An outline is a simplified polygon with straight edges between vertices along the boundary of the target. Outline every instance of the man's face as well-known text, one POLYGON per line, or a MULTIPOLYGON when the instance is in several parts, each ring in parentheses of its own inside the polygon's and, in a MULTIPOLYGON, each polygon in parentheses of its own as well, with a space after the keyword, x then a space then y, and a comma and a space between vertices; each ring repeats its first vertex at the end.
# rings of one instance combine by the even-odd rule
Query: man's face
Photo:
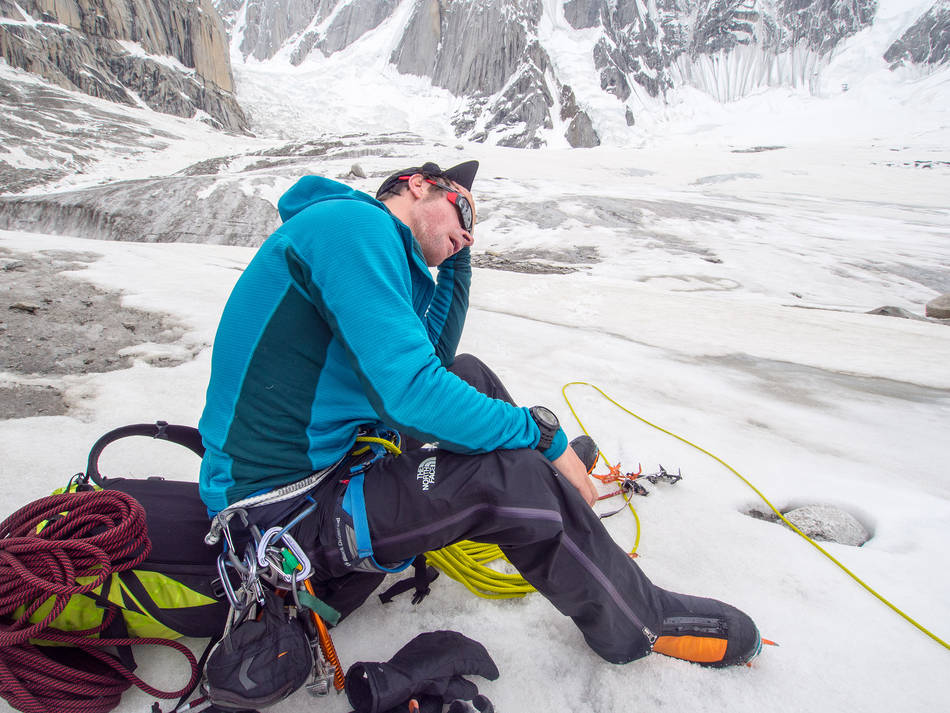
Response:
MULTIPOLYGON (((472 235, 462 227, 457 207, 447 199, 446 191, 429 183, 424 183, 426 188, 423 197, 415 203, 415 225, 411 226, 414 236, 420 245, 427 264, 431 267, 437 266, 463 248, 472 245, 474 241, 472 235)), ((466 197, 474 209, 474 201, 469 191, 463 187, 442 178, 439 182, 466 197)))

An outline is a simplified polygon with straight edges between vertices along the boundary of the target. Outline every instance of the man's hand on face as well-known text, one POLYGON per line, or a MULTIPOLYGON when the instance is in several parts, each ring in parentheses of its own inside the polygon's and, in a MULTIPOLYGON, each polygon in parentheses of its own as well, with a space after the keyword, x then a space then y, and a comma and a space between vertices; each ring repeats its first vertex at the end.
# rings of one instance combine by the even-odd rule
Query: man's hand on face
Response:
POLYGON ((553 464, 568 481, 576 488, 592 508, 597 499, 598 495, 584 465, 569 445, 562 455, 553 461, 553 464))

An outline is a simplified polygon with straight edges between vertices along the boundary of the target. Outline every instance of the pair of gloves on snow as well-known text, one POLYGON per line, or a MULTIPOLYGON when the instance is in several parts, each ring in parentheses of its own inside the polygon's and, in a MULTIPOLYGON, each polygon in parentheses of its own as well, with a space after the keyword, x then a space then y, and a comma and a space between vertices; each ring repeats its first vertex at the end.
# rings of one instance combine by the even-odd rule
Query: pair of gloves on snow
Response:
POLYGON ((346 674, 345 689, 350 703, 355 709, 354 713, 409 713, 411 700, 417 701, 419 713, 442 713, 444 704, 450 704, 447 713, 494 713, 494 708, 490 700, 479 693, 476 685, 462 676, 467 675, 478 675, 493 681, 499 676, 498 669, 483 645, 454 631, 437 631, 419 635, 402 648, 387 663, 361 662, 352 665, 346 674))

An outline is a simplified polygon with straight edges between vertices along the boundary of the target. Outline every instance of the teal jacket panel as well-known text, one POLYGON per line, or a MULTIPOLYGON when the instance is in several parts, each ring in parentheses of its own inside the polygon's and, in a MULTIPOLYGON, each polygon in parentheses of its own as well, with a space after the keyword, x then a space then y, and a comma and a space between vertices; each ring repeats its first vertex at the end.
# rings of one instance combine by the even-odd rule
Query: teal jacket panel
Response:
POLYGON ((278 207, 284 223, 262 245, 234 287, 216 332, 206 404, 199 426, 206 449, 201 468, 200 492, 212 513, 247 496, 293 482, 340 460, 352 447, 360 426, 385 426, 456 452, 477 453, 502 448, 535 447, 541 435, 528 410, 489 398, 446 370, 454 359, 467 310, 471 270, 468 248, 442 263, 435 282, 409 229, 374 198, 328 179, 311 176, 302 178, 281 199, 278 207))

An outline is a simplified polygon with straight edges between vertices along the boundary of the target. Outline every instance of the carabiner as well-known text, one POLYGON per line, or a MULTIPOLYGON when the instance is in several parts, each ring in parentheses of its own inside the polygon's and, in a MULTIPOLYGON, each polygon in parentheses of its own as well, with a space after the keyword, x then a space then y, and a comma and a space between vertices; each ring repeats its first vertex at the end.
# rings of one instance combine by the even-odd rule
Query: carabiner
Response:
MULTIPOLYGON (((297 579, 304 580, 310 577, 313 570, 309 559, 295 539, 281 527, 276 526, 267 530, 262 536, 257 548, 257 564, 261 567, 267 567, 270 563, 267 550, 272 546, 272 542, 281 541, 285 544, 302 567, 302 571, 296 575, 297 579)), ((285 573, 279 568, 275 567, 277 575, 286 582, 293 582, 291 574, 285 573)))
POLYGON ((217 569, 223 590, 231 606, 237 611, 243 611, 247 605, 239 600, 228 575, 227 570, 228 564, 226 552, 221 552, 217 559, 217 569))

